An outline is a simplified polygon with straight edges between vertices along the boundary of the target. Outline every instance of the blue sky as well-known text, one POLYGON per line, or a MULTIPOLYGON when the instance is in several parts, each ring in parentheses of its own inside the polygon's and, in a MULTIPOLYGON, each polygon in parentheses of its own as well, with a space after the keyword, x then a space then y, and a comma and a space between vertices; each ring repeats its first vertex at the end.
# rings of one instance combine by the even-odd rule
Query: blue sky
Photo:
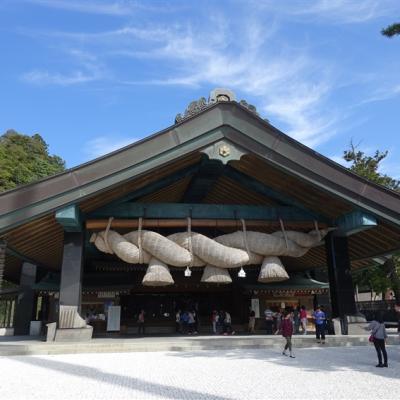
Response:
POLYGON ((352 139, 363 151, 390 150, 382 171, 400 178, 400 72, 400 37, 389 39, 380 34, 381 28, 400 20, 400 2, 396 0, 293 0, 203 1, 57 0, 0 0, 0 46, 1 62, 0 133, 10 128, 26 134, 40 133, 50 145, 50 151, 64 158, 69 168, 172 125, 176 114, 184 111, 189 102, 207 94, 215 87, 227 87, 235 91, 239 99, 245 99, 256 106, 261 115, 286 133, 337 161, 352 139))

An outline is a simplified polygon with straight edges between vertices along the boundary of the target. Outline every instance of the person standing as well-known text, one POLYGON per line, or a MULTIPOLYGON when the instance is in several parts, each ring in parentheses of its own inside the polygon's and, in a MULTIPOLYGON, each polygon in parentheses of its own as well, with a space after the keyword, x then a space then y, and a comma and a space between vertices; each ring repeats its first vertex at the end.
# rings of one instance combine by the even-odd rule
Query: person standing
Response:
POLYGON ((278 308, 274 315, 275 321, 275 334, 278 334, 281 330, 281 324, 283 316, 282 309, 278 308))
POLYGON ((181 310, 178 310, 176 313, 176 320, 175 318, 176 326, 176 333, 181 333, 181 310))
POLYGON ((317 343, 320 343, 325 344, 325 326, 326 316, 324 312, 322 311, 320 306, 317 306, 316 310, 314 311, 313 315, 316 331, 316 337, 317 343))
POLYGON ((144 335, 145 333, 145 325, 144 327, 145 321, 145 310, 144 312, 143 308, 139 314, 137 322, 138 324, 138 333, 139 335, 142 334, 144 335))
POLYGON ((378 359, 378 363, 375 367, 388 367, 388 358, 385 346, 385 340, 387 337, 386 329, 383 320, 383 319, 380 315, 370 323, 366 329, 371 331, 371 335, 370 340, 373 340, 374 347, 375 347, 378 359), (383 357, 383 364, 382 361, 382 355, 383 357))
POLYGON ((222 310, 220 310, 218 314, 217 330, 218 334, 224 334, 225 332, 225 323, 224 325, 225 317, 225 312, 222 310))
POLYGON ((227 311, 225 312, 224 325, 224 335, 228 335, 229 334, 234 335, 235 333, 232 328, 232 322, 230 313, 227 311))
POLYGON ((255 311, 253 310, 251 310, 249 316, 248 331, 250 334, 254 334, 255 326, 255 311))
POLYGON ((190 335, 195 333, 195 318, 194 313, 193 311, 189 311, 188 314, 188 334, 190 335))
POLYGON ((217 334, 217 324, 219 316, 218 317, 218 313, 215 309, 212 313, 211 318, 212 325, 212 329, 214 334, 217 334))
POLYGON ((300 309, 300 321, 302 329, 303 336, 307 334, 307 311, 305 306, 303 304, 300 309))
POLYGON ((293 323, 291 319, 291 316, 289 312, 285 311, 283 320, 281 322, 280 331, 282 335, 286 340, 286 343, 284 349, 282 353, 283 355, 287 356, 287 355, 286 351, 289 350, 289 354, 291 358, 295 358, 295 357, 292 352, 292 343, 293 327, 293 323))
POLYGON ((299 334, 300 320, 300 312, 299 307, 295 307, 293 311, 293 316, 294 330, 294 334, 299 334))
POLYGON ((266 329, 266 334, 268 335, 272 335, 273 331, 273 313, 267 306, 267 308, 264 312, 265 317, 266 329))
POLYGON ((185 312, 181 313, 181 331, 183 334, 187 334, 188 332, 188 326, 189 316, 187 311, 183 311, 185 312))

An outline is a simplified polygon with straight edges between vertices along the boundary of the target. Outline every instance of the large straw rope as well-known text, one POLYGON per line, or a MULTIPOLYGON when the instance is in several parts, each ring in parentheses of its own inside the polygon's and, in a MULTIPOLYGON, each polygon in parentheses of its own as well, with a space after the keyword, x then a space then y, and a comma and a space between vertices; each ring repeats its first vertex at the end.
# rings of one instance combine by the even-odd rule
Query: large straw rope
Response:
POLYGON ((139 219, 138 230, 123 235, 111 230, 112 218, 110 218, 106 230, 92 235, 90 240, 100 251, 116 255, 123 260, 129 263, 149 263, 148 267, 142 283, 147 286, 164 286, 174 284, 168 265, 180 267, 205 266, 201 281, 211 283, 231 283, 231 279, 227 269, 240 267, 251 264, 262 264, 258 281, 263 282, 270 282, 288 279, 288 275, 278 256, 302 257, 311 247, 321 244, 321 239, 328 233, 330 229, 319 230, 317 223, 314 231, 307 233, 291 231, 286 231, 281 220, 281 230, 270 234, 251 231, 247 231, 245 221, 241 220, 243 230, 213 238, 191 231, 191 219, 188 218, 188 231, 173 234, 165 237, 155 232, 142 230, 142 218, 139 219))
POLYGON ((143 230, 133 231, 123 236, 110 229, 92 235, 91 240, 100 251, 108 253, 114 253, 120 258, 129 263, 148 263, 151 256, 155 257, 166 264, 178 267, 211 265, 222 268, 236 268, 244 265, 261 263, 263 256, 282 256, 301 257, 311 248, 320 243, 318 236, 323 237, 328 233, 328 229, 307 233, 291 231, 279 231, 272 234, 267 234, 259 232, 243 230, 211 239, 204 235, 191 231, 191 227, 188 227, 188 232, 177 233, 166 237, 152 231, 143 230))

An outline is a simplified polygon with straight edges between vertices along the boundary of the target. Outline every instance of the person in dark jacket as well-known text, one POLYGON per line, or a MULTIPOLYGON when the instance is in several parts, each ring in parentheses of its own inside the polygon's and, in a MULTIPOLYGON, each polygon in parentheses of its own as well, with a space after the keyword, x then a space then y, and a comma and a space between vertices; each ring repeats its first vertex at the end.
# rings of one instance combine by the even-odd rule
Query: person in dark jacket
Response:
POLYGON ((286 339, 286 343, 284 349, 282 353, 283 355, 287 356, 286 352, 289 348, 289 354, 291 358, 295 358, 295 357, 292 352, 292 344, 293 326, 293 322, 291 318, 291 314, 289 312, 285 311, 284 313, 284 317, 281 322, 280 329, 281 335, 286 339))

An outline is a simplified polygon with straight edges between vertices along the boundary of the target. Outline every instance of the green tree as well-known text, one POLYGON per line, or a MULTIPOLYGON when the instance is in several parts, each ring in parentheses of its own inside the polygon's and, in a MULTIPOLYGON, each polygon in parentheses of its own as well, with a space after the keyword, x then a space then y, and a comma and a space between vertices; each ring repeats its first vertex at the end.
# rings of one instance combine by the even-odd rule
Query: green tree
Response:
POLYGON ((381 30, 382 35, 386 36, 391 38, 392 37, 396 35, 400 35, 400 23, 394 23, 381 30))
MULTIPOLYGON (((372 157, 361 151, 352 143, 350 143, 350 148, 344 151, 343 158, 350 163, 350 170, 374 183, 381 185, 389 189, 399 191, 400 189, 400 181, 392 178, 387 175, 380 172, 379 170, 380 164, 388 155, 388 151, 380 152, 382 151, 377 150, 372 157)), ((393 289, 396 299, 396 304, 400 305, 400 254, 395 254, 384 263, 382 267, 375 267, 383 270, 388 280, 383 279, 376 271, 372 270, 369 276, 370 281, 370 285, 372 285, 371 278, 376 283, 372 283, 376 286, 379 286, 379 291, 383 292, 390 288, 393 289), (385 281, 388 286, 385 287, 385 281)))
POLYGON ((387 157, 388 151, 380 152, 382 151, 377 150, 372 157, 367 155, 358 149, 351 141, 349 149, 344 151, 343 158, 351 164, 349 169, 359 175, 373 182, 381 185, 393 190, 398 190, 400 186, 400 181, 392 178, 385 174, 379 172, 380 163, 387 157))
POLYGON ((366 269, 363 269, 359 271, 356 270, 353 274, 353 282, 358 285, 359 288, 367 288, 371 293, 371 300, 376 300, 372 296, 372 291, 376 294, 384 294, 391 286, 391 281, 387 275, 385 270, 379 266, 373 266, 366 269))
POLYGON ((32 182, 44 177, 50 176, 65 170, 65 161, 58 156, 53 155, 49 155, 47 144, 39 134, 31 136, 20 134, 13 130, 7 130, 0 138, 0 192, 14 188, 20 185, 32 182))

